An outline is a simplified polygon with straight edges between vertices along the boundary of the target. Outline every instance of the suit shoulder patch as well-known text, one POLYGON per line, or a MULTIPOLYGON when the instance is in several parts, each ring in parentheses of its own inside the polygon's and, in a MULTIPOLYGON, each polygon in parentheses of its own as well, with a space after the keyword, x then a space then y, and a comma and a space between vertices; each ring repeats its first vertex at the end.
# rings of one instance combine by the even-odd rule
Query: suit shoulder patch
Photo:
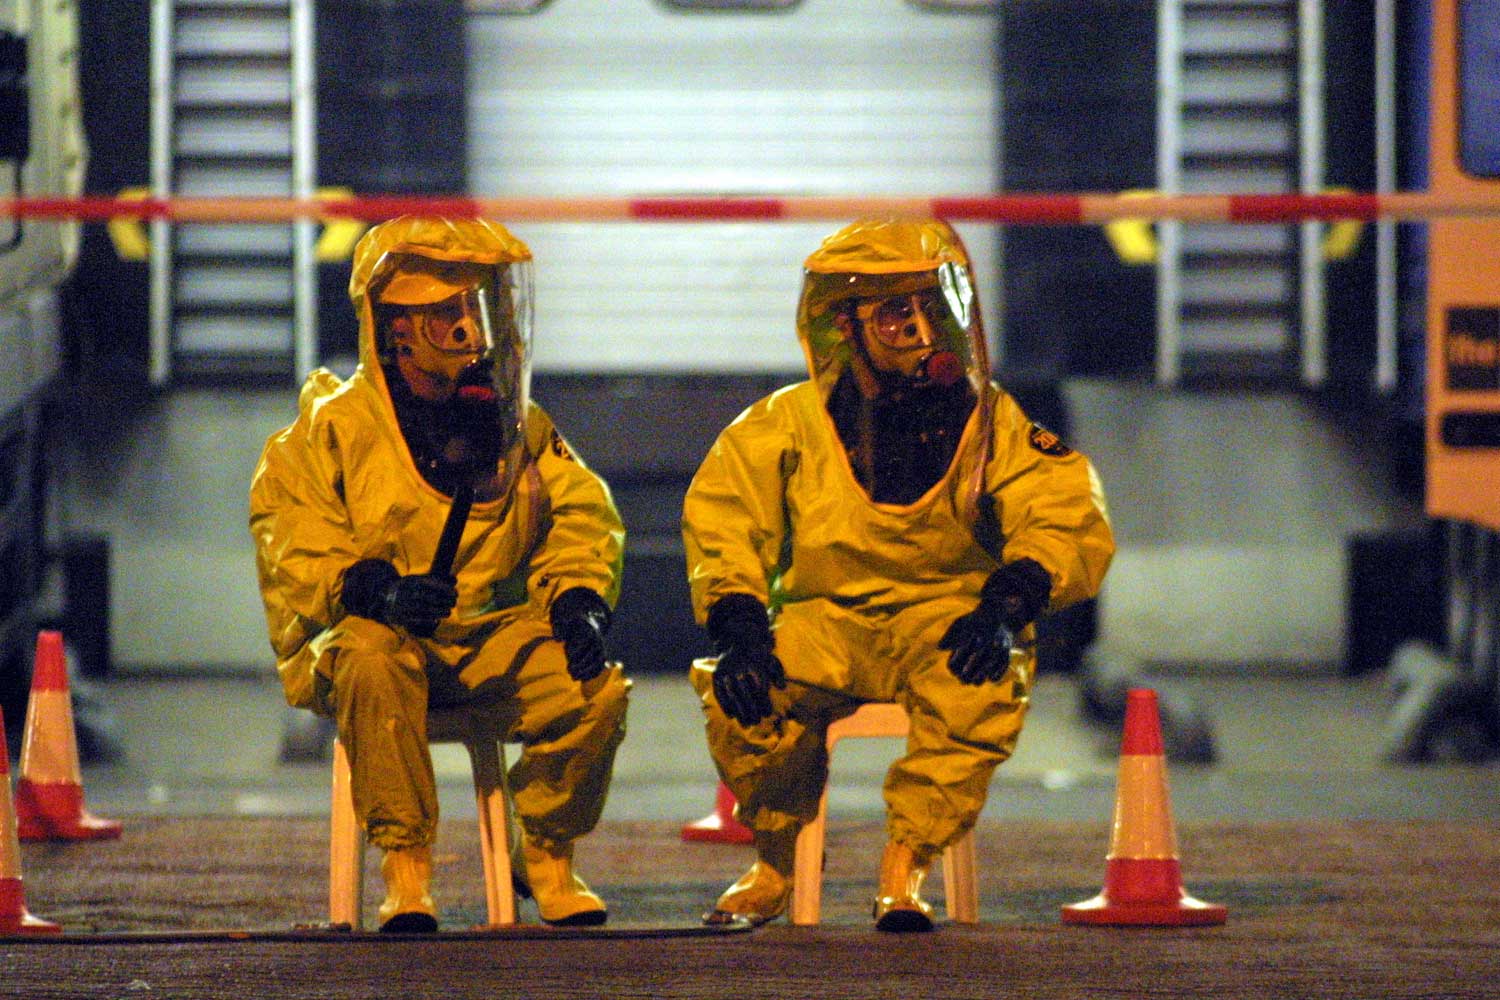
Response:
POLYGON ((557 429, 553 427, 550 437, 550 449, 559 458, 570 461, 574 459, 567 444, 557 429))
POLYGON ((1039 452, 1048 456, 1058 458, 1064 457, 1072 453, 1072 449, 1062 442, 1059 436, 1038 423, 1032 423, 1028 437, 1030 445, 1039 452))

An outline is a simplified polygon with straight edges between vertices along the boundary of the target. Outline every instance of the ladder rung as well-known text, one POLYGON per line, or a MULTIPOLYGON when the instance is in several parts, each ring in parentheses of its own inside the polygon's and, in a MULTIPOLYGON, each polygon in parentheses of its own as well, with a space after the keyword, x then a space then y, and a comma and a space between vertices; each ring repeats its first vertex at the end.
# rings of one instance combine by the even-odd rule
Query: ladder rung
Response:
POLYGON ((1293 189, 1295 180, 1293 165, 1287 163, 1214 165, 1212 164, 1184 164, 1181 186, 1182 193, 1192 194, 1236 192, 1273 194, 1285 193, 1293 189))
POLYGON ((1182 158, 1185 169, 1200 171, 1217 167, 1233 170, 1249 168, 1271 169, 1275 168, 1288 169, 1296 164, 1293 151, 1265 150, 1220 150, 1216 151, 1187 151, 1182 158))
POLYGON ((186 300, 179 296, 176 302, 174 313, 179 325, 189 320, 226 321, 237 323, 242 320, 265 319, 285 319, 289 324, 293 315, 290 301, 281 303, 225 300, 192 299, 186 300))
POLYGON ((1201 331, 1209 329, 1236 330, 1267 330, 1273 327, 1284 328, 1288 319, 1288 309, 1285 305, 1248 302, 1230 303, 1184 304, 1181 313, 1185 328, 1192 327, 1201 331))
POLYGON ((1182 83, 1182 99, 1185 104, 1199 103, 1231 106, 1239 102, 1263 104, 1278 104, 1289 108, 1294 105, 1295 83, 1287 67, 1275 65, 1229 65, 1203 62, 1184 67, 1182 83))
POLYGON ((1285 270, 1289 265, 1290 259, 1286 254, 1268 253, 1250 253, 1225 249, 1221 251, 1205 251, 1182 254, 1181 265, 1183 273, 1202 271, 1285 270))
POLYGON ((1290 119, 1294 108, 1289 102, 1278 98, 1264 98, 1242 95, 1226 97, 1204 95, 1185 98, 1181 105, 1183 112, 1200 121, 1223 119, 1227 121, 1266 120, 1285 122, 1290 119))
POLYGON ((261 384, 284 385, 293 372, 294 361, 290 352, 275 351, 215 350, 191 350, 179 349, 173 353, 173 377, 175 382, 202 385, 261 384))
POLYGON ((289 56, 292 43, 292 23, 288 6, 233 4, 178 10, 173 35, 173 49, 176 54, 216 55, 231 58, 238 54, 289 56))
POLYGON ((188 72, 207 78, 231 81, 256 72, 276 71, 289 76, 289 56, 284 53, 243 54, 231 56, 213 53, 179 52, 174 54, 175 69, 179 80, 188 72))
POLYGON ((1290 353, 1284 348, 1274 351, 1251 351, 1227 349, 1185 350, 1180 357, 1179 385, 1189 388, 1199 385, 1215 387, 1238 386, 1263 387, 1267 389, 1277 389, 1295 386, 1298 382, 1290 353))
POLYGON ((176 0, 175 9, 180 17, 184 14, 203 13, 217 15, 242 11, 273 11, 290 12, 294 0, 176 0))
POLYGON ((1227 252, 1249 255, 1284 256, 1292 252, 1295 246, 1289 225, 1279 224, 1198 223, 1183 226, 1182 248, 1184 253, 1227 252))
POLYGON ((1183 9, 1186 16, 1219 15, 1237 13, 1247 13, 1256 14, 1270 11, 1290 15, 1295 8, 1295 0, 1184 0, 1183 9))
POLYGON ((290 268, 292 259, 290 252, 275 254, 251 250, 210 252, 186 251, 179 248, 172 257, 179 268, 196 267, 230 267, 249 270, 261 268, 284 272, 290 268))
POLYGON ((289 100, 261 95, 248 95, 241 97, 222 95, 208 97, 195 94, 178 94, 173 105, 180 114, 186 114, 229 121, 238 121, 274 115, 279 119, 289 119, 292 108, 289 100))
POLYGON ((1185 53, 1224 53, 1258 55, 1295 51, 1297 22, 1279 9, 1253 8, 1236 10, 1221 9, 1184 16, 1182 23, 1181 50, 1185 53))
POLYGON ((239 60, 255 61, 271 59, 288 60, 291 54, 290 39, 273 31, 258 34, 225 32, 222 38, 218 33, 196 32, 180 36, 174 41, 173 52, 174 58, 180 60, 214 60, 226 65, 239 60))
POLYGON ((1181 146, 1183 158, 1195 157, 1254 156, 1290 158, 1294 155, 1294 137, 1291 123, 1285 120, 1238 120, 1215 116, 1204 118, 1194 116, 1184 122, 1181 146))
POLYGON ((1200 356, 1212 354, 1224 359, 1276 358, 1285 353, 1292 338, 1289 334, 1289 324, 1283 320, 1275 320, 1257 324, 1239 322, 1231 323, 1199 324, 1191 323, 1184 319, 1182 331, 1183 355, 1196 354, 1200 356))
POLYGON ((230 163, 291 163, 291 129, 286 124, 267 121, 239 126, 212 127, 203 121, 180 121, 175 144, 178 162, 201 162, 205 160, 230 163))
POLYGON ((176 162, 179 169, 204 169, 220 171, 242 167, 253 170, 258 170, 269 166, 290 165, 291 161, 290 152, 268 152, 264 153, 244 152, 231 155, 218 153, 192 153, 179 150, 176 156, 176 162))
POLYGON ((290 260, 293 250, 293 229, 289 223, 260 224, 250 223, 216 223, 212 224, 184 224, 174 227, 176 238, 174 253, 177 258, 218 257, 240 259, 251 257, 290 260))
POLYGON ((179 349, 206 352, 220 351, 271 350, 290 350, 292 322, 287 310, 236 310, 232 312, 188 310, 175 310, 174 315, 174 340, 179 349))
POLYGON ((174 101, 179 105, 190 102, 237 104, 253 101, 276 102, 289 105, 292 100, 291 72, 287 60, 236 60, 232 72, 226 72, 217 60, 177 60, 174 101))
POLYGON ((1190 310, 1200 309, 1215 312, 1226 309, 1268 309, 1283 312, 1289 305, 1292 292, 1290 278, 1285 269, 1266 271, 1227 271, 1223 269, 1184 268, 1181 278, 1181 302, 1185 314, 1190 310))
POLYGON ((1182 63, 1185 73, 1221 72, 1226 73, 1238 73, 1274 71, 1284 75, 1290 73, 1295 64, 1294 55, 1289 51, 1268 50, 1262 51, 1192 50, 1182 52, 1182 63))
POLYGON ((179 303, 212 311, 222 303, 242 304, 280 308, 292 301, 292 282, 288 267, 263 266, 224 265, 214 266, 204 264, 180 267, 176 272, 175 292, 179 303))
POLYGON ((191 163, 179 163, 176 176, 175 193, 189 197, 290 197, 292 188, 290 173, 287 163, 249 165, 241 163, 210 163, 199 160, 191 163))

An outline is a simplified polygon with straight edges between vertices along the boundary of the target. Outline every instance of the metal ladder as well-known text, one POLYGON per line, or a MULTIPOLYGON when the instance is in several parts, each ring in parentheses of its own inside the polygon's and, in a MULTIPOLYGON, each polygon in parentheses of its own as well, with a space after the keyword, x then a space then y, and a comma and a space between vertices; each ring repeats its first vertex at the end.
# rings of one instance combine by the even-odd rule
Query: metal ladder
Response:
MULTIPOLYGON (((151 191, 156 198, 234 196, 312 197, 316 174, 313 0, 152 0, 151 191)), ((153 385, 192 379, 216 380, 304 375, 316 362, 316 222, 200 224, 153 220, 151 227, 150 378, 153 385)))
MULTIPOLYGON (((1158 187, 1165 193, 1313 192, 1322 187, 1321 0, 1158 0, 1158 187)), ((1321 223, 1293 225, 1190 224, 1168 221, 1160 224, 1157 272, 1157 381, 1168 386, 1189 375, 1283 379, 1293 358, 1300 362, 1300 380, 1314 386, 1325 378, 1321 223)))

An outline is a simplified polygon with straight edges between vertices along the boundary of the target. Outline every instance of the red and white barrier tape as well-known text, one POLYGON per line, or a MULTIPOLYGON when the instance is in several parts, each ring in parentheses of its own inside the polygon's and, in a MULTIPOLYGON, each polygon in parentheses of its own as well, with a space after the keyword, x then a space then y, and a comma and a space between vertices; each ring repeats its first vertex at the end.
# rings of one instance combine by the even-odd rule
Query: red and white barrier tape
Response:
POLYGON ((1500 216, 1500 187, 1487 192, 1441 195, 1421 192, 1294 194, 1203 194, 1173 195, 1146 193, 1017 194, 935 197, 524 197, 502 198, 401 196, 369 196, 348 198, 186 197, 131 199, 104 196, 0 198, 0 217, 92 221, 120 218, 188 223, 285 222, 301 219, 380 221, 403 214, 452 217, 479 216, 514 222, 599 222, 622 221, 697 222, 842 220, 879 215, 932 216, 955 222, 1056 225, 1099 224, 1121 219, 1175 219, 1189 222, 1286 223, 1311 220, 1334 221, 1414 220, 1469 216, 1500 216))

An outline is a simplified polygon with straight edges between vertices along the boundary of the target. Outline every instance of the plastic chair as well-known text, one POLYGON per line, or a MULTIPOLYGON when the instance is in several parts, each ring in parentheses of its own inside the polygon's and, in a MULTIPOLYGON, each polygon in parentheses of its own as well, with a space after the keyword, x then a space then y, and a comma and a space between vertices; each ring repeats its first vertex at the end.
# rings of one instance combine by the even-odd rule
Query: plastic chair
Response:
MULTIPOLYGON (((462 742, 469 753, 478 812, 478 823, 485 883, 488 927, 515 925, 517 908, 512 880, 512 859, 506 797, 504 756, 499 734, 462 709, 430 711, 428 718, 428 742, 462 742)), ((348 760, 342 744, 335 741, 333 750, 329 893, 330 923, 362 928, 365 835, 355 818, 348 760)))
MULTIPOLYGON (((826 832, 828 791, 825 786, 816 819, 804 826, 796 840, 793 880, 792 923, 796 925, 817 925, 820 921, 821 894, 826 832)), ((973 834, 971 830, 944 851, 942 862, 947 914, 956 923, 978 923, 977 863, 973 834)), ((826 743, 831 765, 835 745, 840 739, 881 737, 906 738, 911 724, 905 710, 899 703, 865 703, 851 715, 833 723, 828 728, 826 743)))

